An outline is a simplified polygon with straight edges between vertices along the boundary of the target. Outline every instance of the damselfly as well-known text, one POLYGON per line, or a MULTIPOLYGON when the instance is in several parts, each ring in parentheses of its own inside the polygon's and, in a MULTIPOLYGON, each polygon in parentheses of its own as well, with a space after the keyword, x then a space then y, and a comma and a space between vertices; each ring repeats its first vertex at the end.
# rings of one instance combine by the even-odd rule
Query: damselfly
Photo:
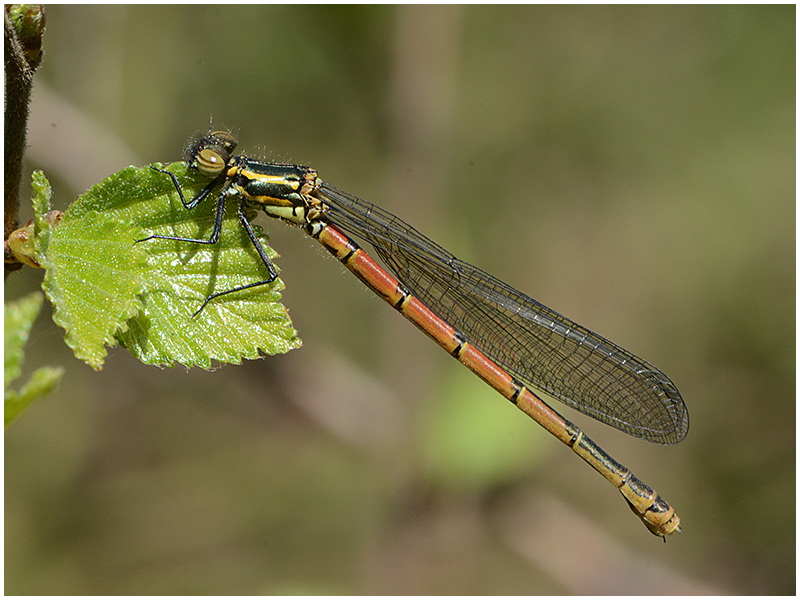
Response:
POLYGON ((237 142, 228 132, 210 132, 189 146, 188 166, 212 180, 188 202, 174 173, 151 167, 170 177, 186 209, 193 209, 213 192, 217 194, 216 214, 211 237, 207 240, 156 235, 138 241, 162 239, 214 245, 219 240, 226 200, 230 195, 239 198, 238 217, 269 274, 266 279, 209 295, 196 312, 195 316, 216 298, 272 282, 278 276, 244 212, 248 206, 260 208, 268 215, 299 226, 331 252, 366 285, 442 346, 445 350, 564 443, 613 484, 652 533, 663 537, 680 531, 680 519, 669 504, 588 438, 580 429, 553 410, 536 393, 548 394, 581 412, 633 436, 652 442, 675 445, 685 437, 689 425, 688 412, 679 392, 667 376, 642 359, 546 307, 481 270, 456 258, 394 215, 322 181, 314 169, 304 166, 257 161, 242 155, 232 156, 237 142), (356 244, 351 235, 370 244, 394 276, 386 271, 356 244))

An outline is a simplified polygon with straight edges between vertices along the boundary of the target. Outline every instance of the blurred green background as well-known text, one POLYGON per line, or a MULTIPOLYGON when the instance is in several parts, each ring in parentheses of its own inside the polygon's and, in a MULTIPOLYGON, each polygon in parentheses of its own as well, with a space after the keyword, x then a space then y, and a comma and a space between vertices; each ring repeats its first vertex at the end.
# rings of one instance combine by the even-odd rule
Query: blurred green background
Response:
MULTIPOLYGON (((32 332, 26 368, 63 364, 67 371, 57 392, 34 405, 5 435, 5 592, 9 594, 184 594, 331 593, 362 594, 794 594, 795 577, 795 7, 397 7, 57 6, 48 6, 44 64, 36 76, 26 165, 43 169, 53 182, 55 207, 63 209, 90 186, 127 165, 179 159, 187 136, 213 124, 234 129, 248 155, 313 165, 323 179, 393 212, 454 253, 659 366, 681 389, 692 416, 689 437, 677 447, 649 445, 564 409, 596 441, 676 507, 685 531, 664 545, 638 522, 617 492, 570 452, 424 337, 300 231, 260 216, 278 253, 288 308, 305 346, 287 355, 209 371, 144 367, 118 347, 98 374, 71 356, 45 308, 32 332)), ((27 268, 6 281, 6 300, 38 288, 43 273, 27 268)))

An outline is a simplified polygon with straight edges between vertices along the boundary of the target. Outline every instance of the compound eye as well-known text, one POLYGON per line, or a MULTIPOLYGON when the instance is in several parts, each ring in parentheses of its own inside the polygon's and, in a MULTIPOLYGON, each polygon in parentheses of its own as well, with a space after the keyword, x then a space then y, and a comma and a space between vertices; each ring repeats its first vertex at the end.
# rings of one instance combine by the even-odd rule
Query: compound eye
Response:
POLYGON ((197 168, 200 172, 210 177, 216 177, 222 172, 226 165, 223 156, 218 152, 209 148, 207 148, 200 151, 195 158, 197 168))
POLYGON ((225 131, 219 131, 211 133, 205 138, 221 149, 229 154, 231 154, 237 145, 237 141, 231 136, 231 134, 225 131))

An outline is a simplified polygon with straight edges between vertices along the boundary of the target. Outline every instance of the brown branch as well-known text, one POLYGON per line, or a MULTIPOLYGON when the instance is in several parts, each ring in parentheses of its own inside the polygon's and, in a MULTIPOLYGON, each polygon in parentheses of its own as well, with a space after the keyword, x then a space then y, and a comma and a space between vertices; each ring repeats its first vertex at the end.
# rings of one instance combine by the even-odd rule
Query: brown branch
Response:
MULTIPOLYGON (((13 5, 6 5, 4 15, 4 65, 5 75, 4 160, 5 179, 4 186, 4 241, 18 226, 19 195, 23 169, 23 160, 26 143, 26 135, 33 74, 41 62, 41 39, 44 32, 45 14, 44 5, 28 5, 23 8, 13 5)), ((22 267, 21 263, 5 263, 5 275, 22 267)))

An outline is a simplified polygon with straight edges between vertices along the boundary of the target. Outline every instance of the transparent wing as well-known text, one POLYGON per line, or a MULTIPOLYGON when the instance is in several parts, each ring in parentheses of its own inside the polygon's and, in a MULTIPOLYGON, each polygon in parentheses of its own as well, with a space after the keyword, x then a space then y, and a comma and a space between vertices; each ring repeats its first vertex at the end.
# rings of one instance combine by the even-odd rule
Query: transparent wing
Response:
POLYGON ((685 436, 689 425, 688 412, 680 394, 670 379, 654 366, 516 290, 481 270, 460 260, 392 214, 323 182, 313 194, 327 205, 326 219, 347 233, 369 243, 397 278, 418 298, 500 366, 526 386, 542 391, 583 413, 638 438, 665 444, 679 443, 685 436))

